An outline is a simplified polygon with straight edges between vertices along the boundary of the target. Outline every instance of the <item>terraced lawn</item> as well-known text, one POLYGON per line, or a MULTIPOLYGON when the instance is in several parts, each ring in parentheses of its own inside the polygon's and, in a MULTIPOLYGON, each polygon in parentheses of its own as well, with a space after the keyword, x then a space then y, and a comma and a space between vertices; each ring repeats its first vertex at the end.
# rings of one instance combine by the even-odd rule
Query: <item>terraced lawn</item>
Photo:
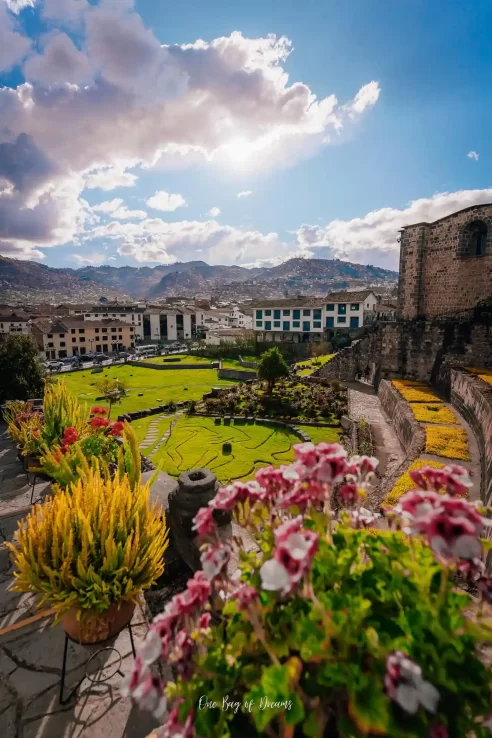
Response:
MULTIPOLYGON (((213 387, 231 387, 235 382, 217 379, 217 370, 212 369, 194 370, 175 370, 161 371, 126 365, 106 367, 102 373, 92 374, 90 369, 63 375, 63 380, 70 391, 82 402, 93 405, 99 395, 96 385, 104 376, 122 379, 128 383, 128 394, 121 403, 113 408, 113 416, 144 409, 172 401, 176 402, 191 399, 198 400, 213 387)), ((108 407, 108 402, 97 400, 97 404, 108 407)))
POLYGON ((324 355, 306 361, 298 362, 297 365, 299 367, 298 376, 307 376, 311 374, 322 366, 335 356, 335 354, 330 354, 324 355))
POLYGON ((244 480, 252 478, 256 470, 264 466, 290 463, 294 458, 292 446, 300 441, 290 430, 271 426, 241 424, 228 426, 215 424, 213 419, 189 416, 181 416, 175 425, 170 436, 157 452, 151 456, 153 462, 165 472, 175 477, 190 469, 204 467, 214 472, 223 484, 236 479, 244 480), (222 447, 225 442, 232 443, 232 453, 224 453, 222 447))
MULTIPOLYGON (((208 364, 219 361, 219 359, 212 357, 207 357, 184 354, 177 354, 169 357, 160 356, 147 358, 141 360, 147 363, 159 364, 163 363, 172 365, 173 363, 180 364, 191 364, 195 365, 200 364, 208 364), (175 362, 164 361, 171 358, 175 359, 175 362)), ((237 359, 222 359, 222 368, 239 369, 244 369, 237 359)), ((245 360, 250 361, 258 361, 258 357, 245 357, 245 360)))
POLYGON ((341 432, 341 428, 319 427, 320 428, 306 425, 296 425, 302 430, 309 435, 313 443, 317 444, 321 442, 332 443, 338 443, 341 432))

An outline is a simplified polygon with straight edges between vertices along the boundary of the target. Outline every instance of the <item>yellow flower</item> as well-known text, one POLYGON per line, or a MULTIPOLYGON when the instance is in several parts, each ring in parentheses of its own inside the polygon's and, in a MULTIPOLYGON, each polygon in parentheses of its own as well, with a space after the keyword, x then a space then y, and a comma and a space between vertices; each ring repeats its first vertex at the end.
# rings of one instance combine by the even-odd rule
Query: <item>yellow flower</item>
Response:
POLYGON ((392 506, 397 504, 399 499, 405 494, 411 490, 416 488, 415 481, 414 483, 410 476, 410 471, 416 470, 426 466, 430 466, 439 469, 444 468, 444 464, 439 462, 424 460, 426 459, 416 459, 408 469, 398 480, 392 490, 388 493, 383 502, 383 504, 392 506))
POLYGON ((450 409, 440 402, 425 403, 421 402, 410 403, 410 407, 417 421, 427 423, 433 423, 445 425, 450 424, 457 424, 458 422, 456 415, 450 409))
POLYGON ((425 427, 426 443, 425 451, 427 453, 454 459, 469 461, 470 457, 465 430, 461 428, 457 428, 441 426, 441 427, 425 427))
POLYGON ((405 399, 409 402, 440 402, 440 398, 436 394, 427 384, 418 382, 411 380, 393 380, 392 383, 402 396, 405 399))
POLYGON ((483 381, 487 383, 492 385, 492 369, 488 369, 468 368, 468 366, 465 370, 475 375, 483 381))

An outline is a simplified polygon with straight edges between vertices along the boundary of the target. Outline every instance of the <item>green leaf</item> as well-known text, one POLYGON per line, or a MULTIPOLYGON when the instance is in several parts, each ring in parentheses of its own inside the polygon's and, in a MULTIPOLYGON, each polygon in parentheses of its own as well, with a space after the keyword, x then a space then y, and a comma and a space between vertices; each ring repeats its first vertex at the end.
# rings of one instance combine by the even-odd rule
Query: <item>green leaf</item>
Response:
POLYGON ((349 712, 357 727, 363 735, 373 734, 376 735, 386 735, 388 730, 390 720, 389 701, 378 678, 371 678, 361 690, 350 696, 349 707, 349 712))

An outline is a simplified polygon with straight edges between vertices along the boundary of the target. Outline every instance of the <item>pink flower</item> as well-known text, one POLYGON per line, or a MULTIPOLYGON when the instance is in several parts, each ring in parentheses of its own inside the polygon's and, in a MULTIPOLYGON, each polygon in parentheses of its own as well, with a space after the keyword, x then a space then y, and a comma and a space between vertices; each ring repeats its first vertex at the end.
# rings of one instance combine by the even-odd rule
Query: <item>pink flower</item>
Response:
POLYGON ((250 603, 256 601, 259 596, 258 592, 254 587, 244 584, 233 594, 234 599, 236 599, 239 609, 246 609, 250 603))
POLYGON ((419 522, 420 528, 424 533, 432 549, 437 553, 448 558, 470 559, 479 558, 482 552, 482 546, 477 536, 475 523, 464 517, 453 516, 437 510, 419 522))
POLYGON ((194 575, 194 577, 188 580, 187 585, 188 591, 192 594, 196 601, 201 606, 207 602, 211 594, 212 589, 210 583, 210 582, 203 571, 197 571, 194 575))
POLYGON ((297 460, 298 460, 308 469, 313 468, 316 464, 318 460, 318 454, 316 446, 312 443, 304 443, 300 444, 294 444, 293 449, 297 460))
POLYGON ((199 621, 199 628, 202 629, 206 629, 210 626, 211 617, 210 613, 206 612, 201 615, 199 621))
POLYGON ((90 409, 91 416, 92 415, 105 415, 109 412, 104 407, 100 406, 95 406, 90 409))
POLYGON ((361 528, 365 528, 370 526, 380 517, 380 513, 375 513, 361 506, 358 510, 353 510, 349 512, 349 514, 353 527, 357 529, 361 528))
POLYGON ((194 725, 194 714, 192 710, 188 713, 184 724, 179 721, 179 706, 177 706, 170 713, 162 734, 160 738, 195 738, 196 735, 194 725))
POLYGON ((398 505, 394 508, 396 513, 404 513, 413 518, 418 518, 430 512, 441 503, 442 498, 437 492, 430 490, 426 491, 420 490, 416 490, 407 493, 401 497, 398 505))
POLYGON ((260 569, 260 573, 263 589, 271 591, 279 591, 283 595, 289 594, 301 580, 312 564, 312 560, 318 548, 318 535, 312 531, 303 530, 282 535, 282 540, 278 544, 274 554, 274 558, 264 563, 260 569))
POLYGON ((296 518, 287 520, 281 524, 276 528, 274 533, 276 542, 278 544, 286 541, 292 533, 297 533, 301 530, 303 521, 301 516, 297 516, 296 518))
POLYGON ((92 428, 97 430, 98 429, 102 427, 108 427, 110 424, 110 420, 99 416, 95 416, 90 420, 90 424, 92 428))
POLYGON ((201 555, 201 561, 204 575, 210 582, 214 579, 222 572, 228 561, 230 556, 230 551, 228 547, 219 545, 211 546, 201 555))
POLYGON ((456 464, 449 464, 442 471, 444 479, 444 486, 448 494, 452 496, 457 495, 461 495, 466 496, 470 487, 472 486, 468 470, 456 464))
POLYGON ((124 423, 120 421, 116 421, 111 427, 110 432, 109 430, 109 435, 117 437, 122 435, 124 427, 124 423))
POLYGON ((358 492, 358 488, 357 484, 353 483, 347 483, 342 485, 341 485, 338 491, 338 494, 342 503, 347 506, 353 506, 358 501, 359 497, 358 492))
POLYGON ((489 604, 492 604, 492 577, 485 577, 480 579, 477 583, 477 587, 480 592, 482 596, 483 600, 489 604))
POLYGON ((416 714, 420 706, 424 707, 428 712, 435 713, 440 696, 436 688, 430 682, 423 680, 421 668, 401 651, 394 651, 388 656, 386 664, 386 674, 384 682, 386 691, 390 699, 398 704, 408 714, 416 714))
POLYGON ((443 724, 439 724, 432 727, 429 734, 429 738, 449 738, 449 734, 447 729, 443 724))
POLYGON ((160 678, 154 675, 137 656, 132 672, 123 682, 120 689, 122 695, 132 697, 137 703, 141 709, 152 713, 156 719, 162 719, 166 713, 167 709, 167 701, 163 692, 164 686, 160 678))
POLYGON ((216 529, 216 524, 213 517, 213 507, 204 507, 199 510, 194 519, 192 529, 196 531, 200 535, 211 535, 216 529))
POLYGON ((69 427, 65 429, 62 439, 62 444, 69 446, 79 440, 79 435, 77 429, 74 427, 69 427))

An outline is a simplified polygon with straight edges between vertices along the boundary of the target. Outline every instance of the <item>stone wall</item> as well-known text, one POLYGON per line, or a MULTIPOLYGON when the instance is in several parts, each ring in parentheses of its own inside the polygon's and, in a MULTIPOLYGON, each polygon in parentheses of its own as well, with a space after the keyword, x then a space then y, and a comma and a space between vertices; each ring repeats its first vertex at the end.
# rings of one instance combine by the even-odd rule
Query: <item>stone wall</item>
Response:
POLYGON ((478 443, 481 461, 481 499, 486 504, 491 504, 492 498, 492 386, 473 376, 455 369, 450 369, 451 402, 468 422, 473 431, 478 443))
POLYGON ((218 375, 219 379, 227 379, 239 381, 243 381, 252 380, 257 378, 256 372, 248 371, 244 370, 230 369, 222 369, 222 368, 218 370, 218 375))
POLYGON ((326 364, 314 373, 313 377, 351 381, 369 365, 371 371, 371 379, 377 388, 381 379, 402 376, 435 383, 444 365, 492 367, 492 327, 485 318, 484 323, 451 319, 428 321, 423 320, 401 321, 388 324, 380 324, 363 338, 355 342, 349 347, 341 350, 326 364))
POLYGON ((239 363, 243 368, 256 369, 258 365, 257 362, 246 361, 239 355, 238 359, 239 363))
POLYGON ((403 228, 401 238, 399 292, 399 316, 406 320, 421 317, 431 318, 444 315, 449 315, 474 308, 478 302, 491 297, 492 255, 492 205, 480 205, 465 209, 432 223, 420 223, 403 228), (482 255, 476 255, 475 244, 471 235, 477 222, 481 224, 485 232, 482 255))

